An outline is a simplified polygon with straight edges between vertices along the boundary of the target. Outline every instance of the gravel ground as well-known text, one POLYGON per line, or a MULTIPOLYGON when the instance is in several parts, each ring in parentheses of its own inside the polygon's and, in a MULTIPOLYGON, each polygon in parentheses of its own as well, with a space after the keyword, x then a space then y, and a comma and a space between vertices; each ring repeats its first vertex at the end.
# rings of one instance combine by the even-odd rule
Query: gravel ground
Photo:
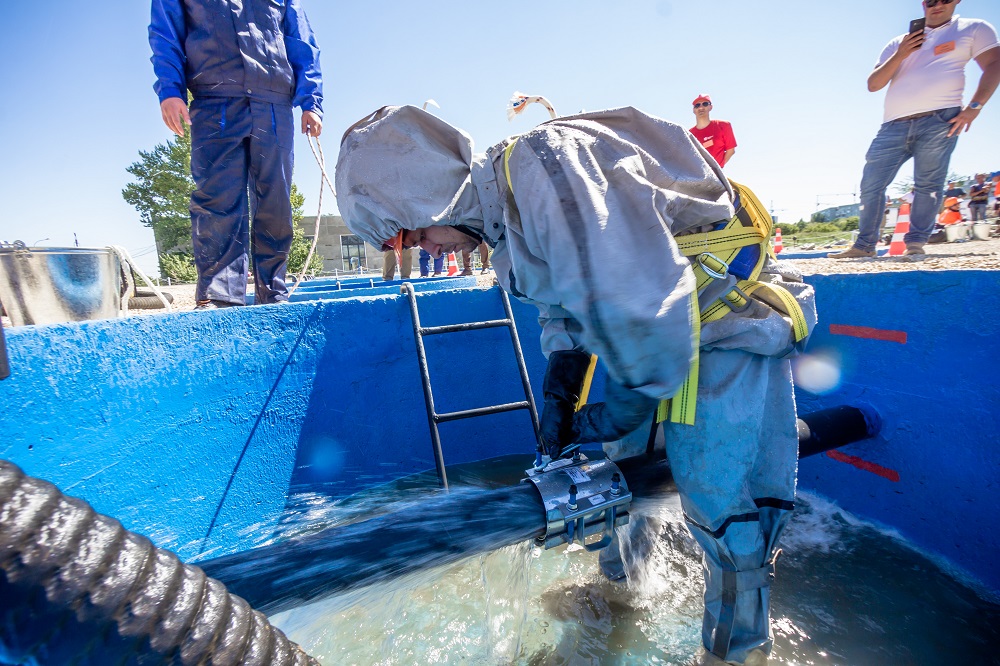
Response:
MULTIPOLYGON (((823 274, 853 274, 895 271, 976 270, 1000 270, 1000 237, 992 239, 929 245, 925 247, 927 254, 925 258, 918 260, 908 257, 887 257, 842 260, 828 259, 789 259, 804 275, 823 274)), ((174 295, 174 311, 189 311, 195 308, 194 285, 175 285, 161 288, 174 295)), ((478 275, 478 270, 476 275, 479 286, 488 287, 493 284, 494 274, 478 275)), ((134 310, 129 313, 139 316, 162 313, 163 310, 134 310)), ((8 328, 11 324, 7 317, 2 317, 3 325, 8 328)), ((786 253, 796 252, 795 247, 786 247, 786 253)))
MULTIPOLYGON (((900 256, 838 260, 834 259, 789 259, 803 274, 850 274, 894 271, 975 270, 1000 270, 1000 238, 992 238, 988 240, 972 240, 961 242, 925 245, 927 255, 922 259, 916 260, 912 257, 900 256)), ((787 252, 794 252, 796 248, 787 248, 787 252)), ((840 250, 829 250, 834 253, 840 250)))

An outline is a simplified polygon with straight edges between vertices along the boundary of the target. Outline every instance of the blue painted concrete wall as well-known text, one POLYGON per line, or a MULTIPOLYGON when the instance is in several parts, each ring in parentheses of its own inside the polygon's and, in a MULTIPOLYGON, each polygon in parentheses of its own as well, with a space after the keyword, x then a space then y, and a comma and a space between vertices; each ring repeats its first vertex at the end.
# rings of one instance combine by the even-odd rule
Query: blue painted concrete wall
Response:
MULTIPOLYGON (((0 383, 0 456, 51 482, 186 558, 231 552, 268 537, 291 491, 318 490, 340 495, 403 475, 434 468, 408 303, 395 295, 187 313, 7 330, 13 377, 0 383)), ((509 334, 505 328, 427 337, 426 344, 438 412, 445 412, 524 399, 509 334)), ((529 413, 520 411, 441 425, 446 460, 453 464, 524 450, 529 463, 534 449, 529 413)), ((417 296, 424 326, 504 317, 498 289, 429 292, 417 296)), ((513 302, 531 376, 540 378, 545 366, 537 342, 536 309, 513 302)))
POLYGON ((828 406, 866 402, 875 407, 885 420, 881 436, 843 448, 842 453, 855 459, 818 456, 800 462, 799 484, 833 498, 848 510, 892 526, 919 545, 943 555, 975 575, 995 591, 1000 591, 1000 573, 996 566, 1000 545, 1000 525, 996 511, 1000 498, 1000 304, 1000 272, 970 271, 934 272, 915 271, 866 275, 813 276, 807 280, 816 287, 820 323, 810 342, 809 353, 839 359, 841 382, 824 396, 797 389, 799 411, 805 413, 828 406))
MULTIPOLYGON (((404 280, 383 281, 379 278, 353 278, 349 279, 318 279, 305 282, 292 293, 289 300, 293 302, 326 299, 351 298, 360 296, 389 295, 399 294, 404 280)), ((430 278, 407 279, 417 292, 477 287, 477 280, 473 277, 430 278)), ((254 294, 247 294, 247 303, 252 305, 255 300, 254 294)))
MULTIPOLYGON (((269 537, 290 493, 308 489, 338 496, 400 476, 434 468, 407 301, 395 294, 8 330, 13 378, 0 383, 0 456, 80 497, 187 559, 230 552, 269 537)), ((823 456, 802 461, 799 483, 837 500, 849 510, 893 526, 922 546, 943 554, 999 591, 1000 579, 993 566, 1000 543, 994 509, 998 499, 1000 312, 996 301, 1000 272, 908 272, 860 276, 819 276, 808 278, 817 288, 821 320, 809 351, 838 357, 842 381, 822 396, 798 390, 800 412, 865 401, 877 408, 887 422, 880 438, 847 447, 839 460, 823 456)), ((439 413, 524 399, 506 328, 430 337, 426 341, 439 413)), ((527 465, 534 445, 526 411, 441 424, 446 461, 456 463, 524 451, 527 465)), ((498 290, 462 289, 418 294, 424 326, 503 317, 498 290)), ((537 345, 536 310, 513 301, 518 327, 537 398, 545 364, 537 345)), ((591 397, 601 399, 600 380, 591 397)))

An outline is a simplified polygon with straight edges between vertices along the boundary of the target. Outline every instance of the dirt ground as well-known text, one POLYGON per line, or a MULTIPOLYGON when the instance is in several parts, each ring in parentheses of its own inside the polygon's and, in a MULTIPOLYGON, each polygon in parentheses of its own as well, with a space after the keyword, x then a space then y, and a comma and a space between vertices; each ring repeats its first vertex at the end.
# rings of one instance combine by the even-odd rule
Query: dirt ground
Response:
MULTIPOLYGON (((910 257, 885 257, 846 260, 822 259, 788 259, 803 275, 824 274, 859 274, 892 271, 990 270, 1000 270, 1000 239, 994 238, 989 240, 973 240, 943 244, 926 245, 927 256, 920 260, 914 260, 910 257)), ((174 311, 189 311, 195 308, 194 285, 175 285, 161 289, 174 295, 174 311)), ((488 287, 493 284, 494 276, 493 271, 481 276, 477 270, 476 275, 479 286, 488 287)), ((129 314, 139 316, 162 313, 163 309, 151 310, 132 310, 129 314)), ((3 317, 3 325, 10 328, 10 319, 3 317)), ((786 254, 796 252, 795 247, 786 247, 786 254)), ((373 274, 378 280, 380 275, 373 274)))
MULTIPOLYGON (((1000 238, 992 238, 988 240, 973 240, 959 242, 925 245, 926 257, 918 260, 903 256, 840 260, 832 259, 796 259, 790 260, 804 275, 821 274, 847 274, 918 270, 923 271, 948 270, 1000 270, 1000 238)), ((794 248, 787 248, 787 253, 796 252, 794 248)))

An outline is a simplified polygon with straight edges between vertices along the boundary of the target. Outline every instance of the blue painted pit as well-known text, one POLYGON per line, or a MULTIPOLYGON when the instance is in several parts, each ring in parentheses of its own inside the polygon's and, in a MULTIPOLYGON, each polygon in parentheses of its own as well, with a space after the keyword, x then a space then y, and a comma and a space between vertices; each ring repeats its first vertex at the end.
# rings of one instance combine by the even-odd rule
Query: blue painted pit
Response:
MULTIPOLYGON (((283 518, 289 494, 308 489, 339 497, 434 467, 408 308, 396 285, 391 293, 268 306, 7 330, 12 377, 0 384, 0 456, 78 496, 187 559, 220 555, 249 547, 268 537, 283 518)), ((800 485, 832 498, 854 513, 880 521, 999 592, 1000 580, 992 564, 999 545, 991 509, 996 503, 1000 392, 994 378, 1000 356, 998 304, 983 295, 997 292, 1000 273, 970 271, 814 277, 821 320, 808 352, 837 359, 840 380, 824 392, 797 391, 801 412, 839 404, 865 402, 877 409, 887 423, 881 437, 846 448, 841 458, 819 457, 801 463, 800 485)), ((430 337, 426 341, 438 412, 523 400, 509 335, 503 328, 430 337)), ((533 450, 532 431, 525 411, 441 425, 446 461, 455 464, 533 450)), ((502 317, 497 289, 442 289, 417 294, 424 326, 502 317)), ((535 310, 514 301, 512 305, 536 396, 544 369, 535 310)), ((600 377, 591 396, 603 395, 600 377)))

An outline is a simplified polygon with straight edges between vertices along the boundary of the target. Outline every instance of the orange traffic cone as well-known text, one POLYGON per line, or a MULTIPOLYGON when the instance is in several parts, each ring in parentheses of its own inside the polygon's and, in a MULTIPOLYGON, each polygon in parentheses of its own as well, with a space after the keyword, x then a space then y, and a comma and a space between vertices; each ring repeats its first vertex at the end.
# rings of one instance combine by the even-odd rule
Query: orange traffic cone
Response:
POLYGON ((898 216, 891 241, 888 253, 889 256, 900 256, 904 254, 906 249, 905 245, 904 236, 909 230, 909 219, 910 205, 904 202, 900 207, 898 216))
POLYGON ((459 271, 456 256, 454 252, 448 254, 448 258, 447 275, 450 277, 456 275, 459 271))
POLYGON ((782 233, 780 227, 775 229, 776 234, 774 242, 774 250, 775 254, 782 252, 783 248, 782 239, 782 233))

